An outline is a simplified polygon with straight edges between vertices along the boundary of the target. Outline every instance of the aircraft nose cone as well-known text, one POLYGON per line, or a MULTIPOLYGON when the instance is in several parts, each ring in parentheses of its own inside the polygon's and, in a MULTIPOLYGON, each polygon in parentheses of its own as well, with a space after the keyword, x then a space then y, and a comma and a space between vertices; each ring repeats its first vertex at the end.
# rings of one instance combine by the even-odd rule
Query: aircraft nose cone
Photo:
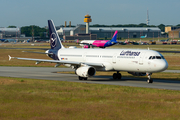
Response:
POLYGON ((160 72, 161 71, 163 71, 167 69, 168 68, 168 64, 166 60, 165 60, 159 63, 160 72))

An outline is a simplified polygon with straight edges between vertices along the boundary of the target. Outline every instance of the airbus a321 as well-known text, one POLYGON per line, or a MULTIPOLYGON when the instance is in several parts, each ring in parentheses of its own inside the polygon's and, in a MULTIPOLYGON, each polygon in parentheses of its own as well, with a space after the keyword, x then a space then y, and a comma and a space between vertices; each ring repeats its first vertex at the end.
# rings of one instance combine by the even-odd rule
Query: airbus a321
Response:
POLYGON ((153 73, 160 72, 165 70, 168 68, 168 64, 164 57, 159 52, 151 50, 135 49, 94 49, 74 48, 76 49, 65 48, 62 44, 56 31, 54 24, 52 20, 48 20, 49 31, 50 35, 50 43, 51 49, 46 51, 44 54, 46 54, 51 58, 54 60, 42 59, 23 58, 17 57, 11 57, 9 54, 9 60, 11 60, 11 58, 22 60, 29 60, 36 61, 36 65, 37 64, 41 62, 45 62, 56 63, 55 67, 56 67, 62 64, 66 66, 70 67, 75 70, 76 75, 79 77, 79 80, 87 80, 89 76, 90 77, 94 76, 96 73, 96 71, 116 71, 113 75, 113 79, 121 79, 121 71, 125 71, 133 75, 138 76, 143 76, 147 75, 148 77, 147 83, 153 83, 153 79, 151 79, 152 72, 153 73))

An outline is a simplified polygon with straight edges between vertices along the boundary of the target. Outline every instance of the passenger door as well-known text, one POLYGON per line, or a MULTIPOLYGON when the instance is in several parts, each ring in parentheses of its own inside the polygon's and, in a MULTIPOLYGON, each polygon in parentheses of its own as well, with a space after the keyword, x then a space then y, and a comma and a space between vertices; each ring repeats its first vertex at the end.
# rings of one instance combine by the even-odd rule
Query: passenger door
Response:
POLYGON ((145 56, 145 52, 143 52, 140 54, 139 61, 139 65, 143 65, 143 59, 145 56))

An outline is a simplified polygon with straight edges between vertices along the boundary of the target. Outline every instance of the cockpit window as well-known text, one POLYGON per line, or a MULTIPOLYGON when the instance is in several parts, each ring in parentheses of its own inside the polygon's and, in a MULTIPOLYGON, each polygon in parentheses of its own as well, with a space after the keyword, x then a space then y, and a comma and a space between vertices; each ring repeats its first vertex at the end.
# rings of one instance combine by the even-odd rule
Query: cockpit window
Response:
POLYGON ((162 56, 150 56, 149 59, 164 59, 164 57, 162 56))
POLYGON ((161 59, 161 56, 156 56, 156 59, 161 59))

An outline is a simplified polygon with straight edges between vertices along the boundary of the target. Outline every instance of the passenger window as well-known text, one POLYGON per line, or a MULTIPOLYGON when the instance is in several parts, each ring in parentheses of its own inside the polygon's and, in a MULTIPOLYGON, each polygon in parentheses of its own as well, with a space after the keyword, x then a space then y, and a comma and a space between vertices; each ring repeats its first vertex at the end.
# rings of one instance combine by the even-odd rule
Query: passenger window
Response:
POLYGON ((152 59, 155 59, 155 56, 153 56, 152 59))

